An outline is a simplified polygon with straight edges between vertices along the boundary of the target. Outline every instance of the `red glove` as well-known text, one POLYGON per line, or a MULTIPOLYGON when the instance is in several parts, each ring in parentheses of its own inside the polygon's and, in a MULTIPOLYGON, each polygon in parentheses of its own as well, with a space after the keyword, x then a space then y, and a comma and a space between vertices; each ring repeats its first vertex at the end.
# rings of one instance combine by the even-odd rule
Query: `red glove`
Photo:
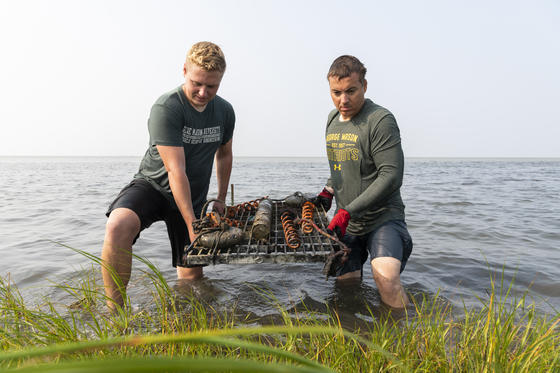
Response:
POLYGON ((320 205, 324 208, 325 212, 329 210, 332 204, 333 194, 332 194, 325 188, 323 188, 323 189, 316 198, 314 202, 315 205, 320 205))
POLYGON ((332 232, 336 233, 336 234, 340 240, 345 235, 348 224, 350 219, 350 215, 347 211, 343 209, 339 209, 329 224, 327 229, 332 232))

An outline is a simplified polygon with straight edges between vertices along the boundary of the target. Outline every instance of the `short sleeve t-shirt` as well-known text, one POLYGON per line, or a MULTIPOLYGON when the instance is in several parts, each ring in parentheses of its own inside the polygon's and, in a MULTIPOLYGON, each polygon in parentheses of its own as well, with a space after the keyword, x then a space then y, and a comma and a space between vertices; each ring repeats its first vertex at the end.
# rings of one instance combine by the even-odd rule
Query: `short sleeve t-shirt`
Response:
POLYGON ((169 184, 168 174, 156 146, 160 145, 169 146, 183 146, 185 156, 186 174, 189 181, 194 212, 198 215, 206 200, 212 171, 214 156, 219 147, 227 142, 232 138, 235 124, 235 116, 233 108, 227 101, 218 96, 208 103, 204 111, 200 113, 190 105, 181 86, 159 97, 152 107, 148 123, 148 128, 150 137, 149 146, 141 162, 138 173, 134 177, 147 180, 175 205, 169 184))

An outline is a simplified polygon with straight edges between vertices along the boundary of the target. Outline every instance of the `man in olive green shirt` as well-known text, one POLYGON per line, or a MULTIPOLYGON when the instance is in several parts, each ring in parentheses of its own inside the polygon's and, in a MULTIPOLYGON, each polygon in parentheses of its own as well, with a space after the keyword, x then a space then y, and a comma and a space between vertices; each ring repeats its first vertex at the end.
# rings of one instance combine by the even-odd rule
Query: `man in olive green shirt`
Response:
POLYGON ((328 75, 331 97, 336 109, 329 114, 326 131, 326 146, 331 176, 319 198, 328 209, 334 194, 337 204, 337 211, 329 226, 352 250, 347 261, 337 267, 337 281, 361 276, 363 264, 371 256, 372 273, 384 303, 396 308, 402 308, 408 304, 408 298, 401 285, 400 278, 412 249, 412 241, 405 222, 404 206, 400 193, 403 176, 404 160, 399 131, 395 118, 388 110, 365 98, 367 87, 366 68, 356 57, 344 55, 336 59, 331 66, 328 75))
POLYGON ((200 212, 207 197, 214 159, 216 166, 218 192, 217 199, 224 202, 214 204, 214 208, 223 211, 232 165, 232 140, 235 118, 232 106, 217 94, 226 66, 225 58, 219 46, 209 42, 198 42, 189 51, 183 68, 184 84, 161 96, 152 107, 148 123, 150 143, 133 181, 124 188, 110 206, 107 213, 108 219, 102 253, 103 264, 102 272, 109 309, 124 305, 123 295, 130 277, 132 260, 132 246, 142 230, 157 221, 165 221, 171 246, 172 262, 180 279, 196 279, 202 277, 202 267, 185 267, 182 262, 184 247, 196 238, 192 224, 200 212), (110 268, 114 269, 124 288, 116 280, 110 268))

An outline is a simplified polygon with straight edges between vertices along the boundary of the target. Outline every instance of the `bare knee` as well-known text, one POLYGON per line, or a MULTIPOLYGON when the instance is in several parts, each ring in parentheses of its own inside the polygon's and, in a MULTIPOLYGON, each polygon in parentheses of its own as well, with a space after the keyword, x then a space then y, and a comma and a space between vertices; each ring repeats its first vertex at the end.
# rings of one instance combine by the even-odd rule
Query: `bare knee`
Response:
POLYGON ((401 263, 398 259, 391 257, 377 257, 379 258, 374 258, 371 262, 372 269, 375 276, 380 276, 380 278, 390 279, 392 280, 400 278, 400 271, 401 263))
POLYGON ((378 272, 374 270, 373 275, 374 279, 381 293, 391 293, 400 291, 401 285, 399 276, 391 275, 385 275, 378 272))
POLYGON ((401 284, 400 277, 400 270, 401 262, 395 258, 387 257, 383 257, 379 258, 376 258, 371 262, 374 279, 381 295, 383 301, 393 307, 402 307, 408 304, 408 299, 401 284))
POLYGON ((105 241, 109 243, 117 243, 121 244, 130 243, 124 246, 130 246, 140 230, 140 220, 136 213, 129 209, 123 208, 119 208, 112 211, 107 221, 106 226, 105 241))

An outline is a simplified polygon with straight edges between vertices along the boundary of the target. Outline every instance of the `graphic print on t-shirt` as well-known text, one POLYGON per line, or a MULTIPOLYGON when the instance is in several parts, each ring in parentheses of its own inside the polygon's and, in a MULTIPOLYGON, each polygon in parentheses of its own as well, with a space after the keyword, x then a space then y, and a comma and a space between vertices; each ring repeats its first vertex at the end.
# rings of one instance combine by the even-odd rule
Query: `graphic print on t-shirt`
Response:
POLYGON ((204 128, 192 128, 187 126, 183 127, 183 143, 188 144, 194 144, 209 143, 220 142, 222 139, 221 126, 217 126, 204 128))
POLYGON ((356 145, 358 141, 358 135, 353 133, 331 133, 326 135, 327 156, 328 160, 332 162, 334 172, 335 171, 341 171, 342 167, 341 162, 352 161, 354 162, 359 160, 359 150, 356 145))

